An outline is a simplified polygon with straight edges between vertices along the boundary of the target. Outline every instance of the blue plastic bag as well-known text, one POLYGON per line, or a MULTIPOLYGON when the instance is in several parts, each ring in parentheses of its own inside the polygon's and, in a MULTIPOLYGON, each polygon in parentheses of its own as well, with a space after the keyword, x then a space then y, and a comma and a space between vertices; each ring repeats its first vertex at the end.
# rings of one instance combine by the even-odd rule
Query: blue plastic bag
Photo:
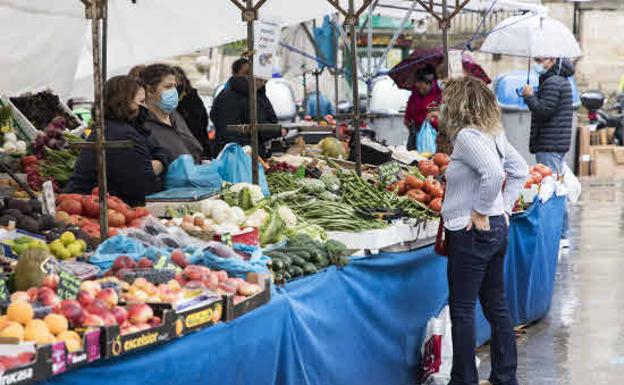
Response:
POLYGON ((423 123, 419 132, 416 138, 416 148, 419 153, 436 153, 436 141, 437 133, 427 118, 423 123))
MULTIPOLYGON (((239 144, 235 143, 229 143, 222 150, 218 157, 219 168, 219 173, 222 180, 233 184, 240 183, 252 183, 252 171, 251 158, 245 152, 239 144)), ((265 197, 270 195, 266 178, 264 172, 263 167, 259 165, 258 169, 259 173, 259 184, 265 197)))
POLYGON ((270 259, 262 253, 262 249, 256 246, 252 246, 243 244, 234 244, 233 246, 234 250, 246 253, 251 255, 250 259, 245 261, 236 259, 228 259, 217 256, 208 250, 204 250, 201 264, 208 267, 213 270, 226 270, 231 276, 243 278, 250 272, 261 273, 268 273, 269 271, 267 264, 270 259))
POLYGON ((102 272, 109 270, 116 258, 123 255, 129 256, 135 260, 138 260, 145 255, 147 249, 140 242, 135 239, 120 235, 108 239, 99 245, 94 254, 94 255, 89 258, 89 263, 98 266, 102 272))
POLYGON ((219 165, 214 162, 208 164, 196 165, 191 155, 186 154, 179 157, 171 163, 168 169, 165 180, 165 189, 190 187, 213 188, 219 190, 221 186, 222 182, 219 172, 219 165))

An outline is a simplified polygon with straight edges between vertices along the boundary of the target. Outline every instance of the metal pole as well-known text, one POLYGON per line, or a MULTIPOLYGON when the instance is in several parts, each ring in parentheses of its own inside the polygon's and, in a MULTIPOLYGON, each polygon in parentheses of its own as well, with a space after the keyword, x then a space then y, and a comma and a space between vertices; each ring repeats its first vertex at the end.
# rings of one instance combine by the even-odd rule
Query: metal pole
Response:
POLYGON ((307 115, 308 93, 307 95, 307 73, 304 65, 303 69, 304 69, 302 77, 303 85, 303 106, 304 116, 307 115))
POLYGON ((257 103, 254 73, 254 21, 255 17, 249 17, 252 13, 255 15, 253 0, 246 0, 246 7, 249 14, 247 18, 247 49, 249 53, 249 64, 250 70, 248 79, 249 83, 249 99, 250 121, 250 128, 252 155, 251 154, 252 166, 252 182, 257 185, 259 183, 258 158, 259 141, 257 129, 257 103))
POLYGON ((92 45, 94 85, 94 107, 95 112, 94 121, 94 128, 96 132, 96 140, 95 147, 97 167, 99 192, 100 220, 100 235, 102 240, 106 239, 108 234, 107 195, 107 183, 106 156, 104 144, 105 139, 104 132, 104 112, 103 89, 100 42, 100 28, 99 13, 102 9, 98 5, 100 0, 92 0, 90 4, 91 6, 92 45))
MULTIPOLYGON (((339 98, 339 72, 340 72, 338 64, 338 50, 339 52, 338 43, 338 37, 336 31, 336 27, 338 23, 338 13, 333 16, 334 24, 332 27, 332 40, 334 52, 335 67, 336 67, 333 73, 334 81, 334 105, 336 113, 338 108, 339 98)), ((336 134, 338 137, 338 131, 336 128, 336 134)))
MULTIPOLYGON (((361 166, 362 162, 361 153, 361 141, 360 118, 360 109, 359 90, 358 77, 357 54, 357 45, 356 26, 357 20, 351 20, 350 27, 351 37, 350 35, 352 52, 351 59, 351 63, 353 99, 353 121, 355 140, 354 146, 351 147, 356 151, 355 157, 356 169, 357 174, 361 176, 361 166)), ((349 14, 353 16, 355 12, 354 0, 349 0, 349 14)))
POLYGON ((442 0, 442 13, 443 11, 442 20, 442 40, 444 60, 443 61, 443 77, 446 79, 449 75, 449 43, 448 30, 450 26, 450 21, 448 18, 448 7, 447 0, 442 0))
POLYGON ((318 69, 314 71, 315 80, 316 98, 316 116, 317 122, 319 125, 321 121, 320 100, 320 83, 319 78, 321 73, 318 69))
POLYGON ((107 81, 107 57, 108 35, 108 0, 104 0, 103 5, 102 31, 102 74, 103 82, 107 81))
POLYGON ((374 5, 372 1, 368 8, 368 19, 367 52, 367 72, 365 77, 367 82, 367 105, 367 112, 370 112, 370 103, 372 92, 372 81, 371 83, 372 75, 372 45, 373 33, 372 22, 374 5))

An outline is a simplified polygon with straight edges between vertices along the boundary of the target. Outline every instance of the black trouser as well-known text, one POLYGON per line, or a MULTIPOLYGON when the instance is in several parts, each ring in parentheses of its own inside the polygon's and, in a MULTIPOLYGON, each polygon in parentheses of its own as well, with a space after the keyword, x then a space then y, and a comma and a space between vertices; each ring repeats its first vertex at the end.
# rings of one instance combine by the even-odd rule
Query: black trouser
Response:
POLYGON ((492 329, 491 352, 492 370, 489 381, 494 385, 517 385, 516 371, 517 361, 515 334, 512 321, 507 308, 504 292, 504 257, 506 253, 508 238, 508 229, 504 216, 490 217, 491 231, 483 232, 474 230, 447 231, 448 247, 448 266, 449 300, 452 325, 453 361, 450 385, 477 385, 479 381, 475 360, 476 339, 475 322, 476 299, 479 298, 485 315, 492 329))
POLYGON ((409 128, 409 132, 408 141, 406 147, 408 151, 414 151, 417 149, 416 142, 417 135, 418 131, 414 128, 409 128))

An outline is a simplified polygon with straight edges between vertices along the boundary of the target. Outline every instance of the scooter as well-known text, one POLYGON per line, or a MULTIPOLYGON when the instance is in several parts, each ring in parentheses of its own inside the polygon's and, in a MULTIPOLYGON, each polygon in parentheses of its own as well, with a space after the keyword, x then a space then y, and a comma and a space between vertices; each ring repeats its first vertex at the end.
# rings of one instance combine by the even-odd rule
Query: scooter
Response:
POLYGON ((597 130, 611 127, 615 128, 615 139, 617 145, 624 146, 624 94, 619 94, 616 98, 616 103, 607 109, 603 109, 605 102, 605 95, 600 91, 589 91, 581 94, 581 100, 582 104, 588 111, 588 117, 590 124, 596 125, 597 130), (616 112, 612 115, 610 112, 616 112))

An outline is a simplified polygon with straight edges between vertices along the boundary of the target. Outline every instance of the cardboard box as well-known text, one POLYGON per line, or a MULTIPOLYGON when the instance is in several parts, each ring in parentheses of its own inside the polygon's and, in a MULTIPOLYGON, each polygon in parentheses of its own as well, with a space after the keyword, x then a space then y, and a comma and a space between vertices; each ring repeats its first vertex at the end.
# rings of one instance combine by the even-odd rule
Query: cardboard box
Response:
MULTIPOLYGON (((29 384, 47 379, 52 376, 52 364, 51 351, 52 345, 36 347, 34 360, 27 364, 7 370, 0 375, 0 384, 5 385, 24 385, 29 384)), ((23 352, 33 352, 33 344, 23 343, 20 344, 0 344, 0 355, 15 356, 23 352)))
POLYGON ((105 329, 99 329, 88 330, 86 333, 82 334, 83 350, 75 352, 68 351, 64 342, 57 342, 51 346, 52 369, 52 375, 58 375, 63 373, 86 365, 102 358, 102 350, 101 337, 105 329))
POLYGON ((214 325, 224 320, 224 299, 211 299, 183 309, 174 309, 171 304, 163 304, 151 305, 157 308, 164 310, 166 309, 175 313, 174 329, 176 337, 181 337, 188 334, 214 325))
POLYGON ((224 317, 225 321, 231 321, 264 305, 270 301, 271 297, 271 278, 266 278, 260 286, 264 289, 259 293, 246 299, 239 303, 235 304, 233 296, 224 296, 225 310, 225 315, 224 317))

